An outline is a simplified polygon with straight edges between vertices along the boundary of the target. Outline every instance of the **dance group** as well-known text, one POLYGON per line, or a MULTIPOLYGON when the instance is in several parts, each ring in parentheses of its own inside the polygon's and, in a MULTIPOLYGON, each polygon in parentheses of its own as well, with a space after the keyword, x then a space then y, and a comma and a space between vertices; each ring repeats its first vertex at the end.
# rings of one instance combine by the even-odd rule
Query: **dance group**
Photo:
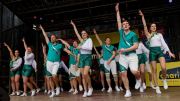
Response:
MULTIPOLYGON (((117 3, 115 7, 116 14, 117 18, 118 29, 120 38, 118 49, 111 45, 111 39, 107 37, 104 42, 101 39, 94 28, 93 31, 101 47, 100 53, 93 45, 92 38, 88 37, 88 33, 84 30, 82 31, 80 35, 74 22, 72 20, 70 24, 71 24, 80 43, 76 40, 73 41, 73 45, 71 45, 66 41, 62 39, 57 39, 55 35, 51 34, 50 41, 45 31, 40 24, 40 28, 42 32, 48 47, 48 51, 46 54, 46 45, 42 45, 44 60, 44 64, 45 86, 45 92, 47 92, 50 97, 58 96, 62 90, 59 85, 59 80, 57 75, 60 66, 61 68, 63 64, 61 60, 60 55, 62 55, 62 51, 65 51, 69 56, 69 69, 65 68, 69 75, 69 77, 71 88, 69 92, 73 92, 73 94, 77 94, 79 89, 80 91, 84 91, 83 97, 87 97, 91 96, 93 92, 93 88, 91 84, 90 71, 92 64, 92 53, 93 47, 97 55, 101 79, 102 87, 102 91, 105 91, 105 78, 108 85, 107 93, 111 93, 112 91, 110 73, 112 73, 113 79, 115 83, 115 90, 119 92, 123 90, 121 86, 123 82, 125 93, 124 97, 128 97, 132 96, 129 86, 129 81, 127 75, 128 67, 136 79, 135 89, 139 89, 140 92, 144 92, 146 88, 145 79, 145 71, 147 71, 149 75, 150 85, 155 90, 157 94, 161 94, 161 91, 157 81, 157 70, 156 65, 159 60, 162 69, 164 89, 168 89, 166 78, 166 62, 163 54, 168 53, 170 57, 176 58, 175 56, 170 50, 164 40, 162 34, 156 31, 156 23, 151 23, 149 31, 143 14, 140 10, 138 14, 142 17, 142 21, 144 28, 144 32, 148 40, 147 43, 149 48, 146 48, 142 42, 138 38, 137 34, 130 30, 130 26, 127 20, 122 20, 120 16, 119 3, 117 3), (150 63, 152 67, 152 71, 151 73, 150 63), (81 82, 81 77, 82 79, 82 85, 81 82)), ((19 51, 17 50, 13 53, 10 47, 5 43, 4 44, 9 51, 11 59, 10 64, 10 74, 12 91, 11 95, 27 96, 27 88, 31 88, 31 96, 34 96, 36 92, 40 92, 37 86, 33 79, 33 76, 37 70, 36 62, 34 58, 35 57, 32 51, 32 47, 27 46, 25 40, 23 39, 24 46, 25 50, 24 63, 22 71, 19 69, 22 63, 22 59, 19 55, 19 51), (22 73, 23 83, 23 91, 22 95, 20 95, 19 86, 19 81, 21 72, 22 73), (35 86, 36 90, 32 87, 35 86)))

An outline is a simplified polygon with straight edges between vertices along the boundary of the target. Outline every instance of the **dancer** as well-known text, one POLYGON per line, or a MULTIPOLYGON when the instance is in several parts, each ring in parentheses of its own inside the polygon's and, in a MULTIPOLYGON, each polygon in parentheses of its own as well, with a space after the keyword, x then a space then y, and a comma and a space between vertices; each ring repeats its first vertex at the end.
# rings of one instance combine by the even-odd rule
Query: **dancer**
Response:
POLYGON ((47 60, 47 71, 51 73, 52 75, 53 76, 49 77, 51 88, 51 95, 49 96, 50 98, 60 94, 60 90, 59 83, 57 75, 58 69, 60 65, 59 61, 62 59, 60 58, 61 52, 62 48, 63 50, 63 45, 59 43, 57 43, 57 39, 55 35, 53 33, 51 36, 51 41, 49 41, 48 37, 45 31, 41 25, 40 24, 40 28, 42 32, 49 49, 48 51, 47 60), (56 92, 55 94, 54 88, 56 85, 56 92))
POLYGON ((140 79, 140 75, 138 69, 138 58, 136 53, 135 52, 135 51, 138 47, 138 38, 136 34, 130 30, 130 26, 127 20, 125 20, 121 23, 120 13, 119 8, 119 3, 117 3, 115 7, 117 18, 118 28, 120 36, 119 48, 118 48, 120 55, 119 61, 121 73, 122 80, 124 84, 126 91, 126 95, 125 93, 124 97, 130 97, 131 95, 131 93, 129 87, 129 81, 127 77, 127 70, 129 66, 130 70, 135 77, 136 78, 136 82, 135 89, 138 89, 140 86, 141 81, 140 79))
MULTIPOLYGON (((68 52, 69 56, 69 74, 70 78, 69 76, 71 87, 71 88, 69 92, 71 92, 72 90, 73 94, 77 94, 78 93, 77 86, 78 77, 80 76, 80 69, 78 69, 78 65, 79 61, 78 56, 79 58, 79 50, 77 49, 78 45, 77 41, 73 41, 73 46, 71 46, 65 41, 61 39, 60 39, 63 44, 67 47, 70 52, 69 54, 68 52)), ((80 82, 79 87, 79 88, 82 92, 82 86, 80 82)))
POLYGON ((104 65, 104 61, 101 54, 100 55, 96 48, 94 45, 94 49, 97 55, 98 60, 99 64, 100 72, 100 76, 102 87, 101 91, 105 91, 105 83, 104 78, 105 72, 104 74, 105 70, 104 65))
POLYGON ((88 33, 84 30, 81 32, 82 36, 82 39, 81 37, 76 27, 76 26, 73 21, 71 21, 71 25, 72 25, 76 35, 78 38, 80 42, 80 45, 76 48, 80 50, 80 56, 79 65, 83 80, 84 92, 83 97, 91 96, 93 91, 93 89, 91 83, 91 79, 89 74, 90 68, 92 65, 92 55, 91 57, 92 53, 93 43, 91 38, 88 37, 88 33))
POLYGON ((20 94, 19 87, 20 83, 19 85, 20 73, 20 68, 22 63, 22 59, 19 55, 19 50, 15 50, 14 55, 12 49, 5 43, 4 42, 4 46, 7 47, 8 50, 11 58, 10 65, 10 75, 11 83, 12 93, 10 94, 11 96, 18 95, 19 97, 20 94))
POLYGON ((141 77, 141 83, 140 92, 144 92, 145 86, 144 88, 145 74, 145 65, 147 61, 146 53, 147 54, 149 54, 149 51, 143 44, 140 40, 139 38, 139 45, 137 49, 136 48, 136 53, 138 56, 138 64, 141 77))
POLYGON ((168 89, 168 86, 166 78, 166 63, 165 59, 163 55, 163 53, 162 49, 163 49, 165 50, 163 51, 168 52, 169 56, 175 58, 175 55, 172 53, 171 52, 164 40, 164 39, 161 33, 157 33, 156 26, 155 22, 154 24, 153 22, 150 26, 150 31, 148 31, 148 30, 145 19, 143 14, 140 9, 139 14, 142 18, 142 22, 144 27, 144 31, 146 36, 148 40, 150 51, 149 57, 152 67, 152 72, 153 78, 156 88, 156 92, 157 94, 161 94, 161 91, 158 85, 157 78, 157 67, 156 69, 157 64, 156 61, 159 60, 162 70, 163 79, 164 89, 168 89), (161 50, 161 46, 162 48, 161 50))
POLYGON ((95 33, 96 39, 97 39, 99 43, 102 48, 103 52, 103 56, 105 71, 106 80, 108 84, 109 87, 107 92, 110 93, 112 92, 111 81, 110 77, 110 73, 111 71, 115 82, 115 87, 116 91, 120 91, 120 90, 118 86, 118 82, 117 71, 115 59, 116 51, 115 53, 115 48, 112 44, 111 46, 111 42, 110 38, 106 38, 105 40, 105 44, 103 44, 103 43, 99 37, 95 29, 93 29, 94 35, 95 33))
POLYGON ((27 96, 27 87, 28 85, 31 90, 31 96, 34 96, 35 95, 35 91, 32 86, 31 82, 29 82, 30 80, 30 78, 33 72, 33 67, 32 66, 34 58, 34 54, 32 52, 32 48, 27 46, 26 41, 25 43, 24 37, 22 40, 24 45, 25 51, 24 61, 24 65, 22 71, 23 79, 23 83, 24 91, 22 95, 20 96, 27 96))

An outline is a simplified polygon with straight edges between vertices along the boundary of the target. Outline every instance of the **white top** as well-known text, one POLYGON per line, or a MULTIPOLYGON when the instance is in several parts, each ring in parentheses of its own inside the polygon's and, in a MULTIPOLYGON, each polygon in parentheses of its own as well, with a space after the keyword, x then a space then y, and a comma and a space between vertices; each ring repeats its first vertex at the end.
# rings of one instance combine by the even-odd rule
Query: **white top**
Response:
POLYGON ((83 44, 81 47, 80 52, 82 54, 92 54, 93 44, 92 39, 90 38, 88 38, 83 44))
POLYGON ((115 57, 115 61, 118 62, 119 62, 120 55, 118 53, 115 57))
POLYGON ((32 67, 35 69, 33 70, 37 70, 37 63, 34 59, 32 65, 32 67))
POLYGON ((13 63, 12 67, 14 70, 20 67, 22 63, 22 58, 18 58, 17 60, 13 61, 13 63))
POLYGON ((27 53, 27 51, 25 52, 24 63, 26 65, 32 65, 34 60, 34 54, 32 53, 27 53))
POLYGON ((61 61, 60 63, 60 67, 58 68, 63 68, 68 74, 69 70, 68 68, 65 64, 64 61, 61 61))
POLYGON ((100 64, 104 64, 104 62, 103 58, 100 58, 99 62, 100 60, 100 64))
POLYGON ((146 48, 142 42, 139 42, 139 45, 137 49, 136 50, 136 54, 143 54, 141 53, 149 54, 149 50, 146 48))
POLYGON ((162 47, 160 48, 166 52, 169 51, 169 48, 166 43, 161 33, 156 33, 158 34, 154 34, 154 35, 150 40, 150 47, 162 47))

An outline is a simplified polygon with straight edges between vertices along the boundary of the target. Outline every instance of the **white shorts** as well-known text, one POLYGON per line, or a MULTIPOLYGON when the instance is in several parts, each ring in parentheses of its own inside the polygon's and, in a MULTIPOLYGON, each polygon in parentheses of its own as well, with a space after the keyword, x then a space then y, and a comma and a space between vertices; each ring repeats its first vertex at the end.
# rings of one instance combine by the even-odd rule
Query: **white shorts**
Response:
POLYGON ((76 65, 72 65, 72 63, 69 69, 69 72, 73 74, 75 77, 79 77, 80 75, 80 70, 76 65), (76 70, 77 67, 78 70, 76 70))
POLYGON ((149 61, 148 60, 145 64, 145 71, 151 73, 151 69, 149 61))
POLYGON ((128 55, 121 54, 119 60, 119 64, 121 65, 120 68, 121 70, 119 71, 123 72, 127 71, 128 67, 129 67, 131 71, 138 71, 138 58, 137 54, 133 53, 132 53, 128 55))
POLYGON ((58 70, 60 63, 59 62, 55 62, 47 61, 47 71, 53 75, 57 75, 58 70))
POLYGON ((116 64, 115 60, 112 60, 110 64, 108 66, 107 63, 109 61, 104 61, 105 73, 110 73, 111 70, 112 74, 117 74, 117 71, 116 64))

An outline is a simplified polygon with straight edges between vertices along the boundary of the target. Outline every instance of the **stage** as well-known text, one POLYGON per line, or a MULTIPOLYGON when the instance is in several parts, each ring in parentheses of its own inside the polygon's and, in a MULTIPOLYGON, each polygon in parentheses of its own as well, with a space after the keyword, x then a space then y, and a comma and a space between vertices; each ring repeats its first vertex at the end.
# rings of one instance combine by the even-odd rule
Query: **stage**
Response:
POLYGON ((165 90, 161 87, 162 94, 160 95, 158 95, 154 92, 156 91, 149 88, 147 88, 146 92, 140 94, 138 91, 132 90, 132 94, 133 96, 129 98, 123 98, 124 92, 118 92, 120 93, 115 92, 115 91, 109 94, 110 93, 98 91, 97 90, 95 91, 94 92, 92 97, 82 98, 82 92, 77 95, 72 95, 72 94, 67 92, 67 91, 60 94, 60 96, 52 98, 50 98, 46 95, 43 95, 43 93, 41 93, 33 97, 29 96, 27 97, 11 96, 11 101, 178 101, 179 98, 180 100, 180 87, 169 87, 169 89, 167 90, 165 90))

